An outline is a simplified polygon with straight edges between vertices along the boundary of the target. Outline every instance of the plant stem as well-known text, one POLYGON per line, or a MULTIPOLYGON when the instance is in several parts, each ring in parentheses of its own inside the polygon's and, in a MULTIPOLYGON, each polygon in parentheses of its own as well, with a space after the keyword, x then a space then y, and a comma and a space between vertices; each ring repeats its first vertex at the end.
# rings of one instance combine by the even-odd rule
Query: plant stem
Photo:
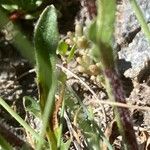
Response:
POLYGON ((30 132, 31 136, 32 134, 34 138, 35 137, 37 141, 43 141, 44 143, 44 139, 40 137, 38 133, 37 133, 23 120, 17 113, 13 111, 11 107, 0 97, 0 105, 7 110, 8 113, 10 113, 10 115, 16 119, 19 123, 21 125, 25 128, 26 131, 30 132))
MULTIPOLYGON (((126 150, 135 149, 133 150, 138 150, 138 147, 136 139, 135 134, 133 127, 132 121, 131 121, 129 112, 127 108, 123 108, 114 106, 114 111, 117 124, 120 132, 123 138, 124 149, 126 150)), ((111 101, 116 102, 114 101, 119 102, 124 104, 126 103, 125 98, 125 96, 123 88, 120 80, 118 75, 117 74, 116 70, 110 69, 106 69, 104 68, 106 83, 107 88, 106 89, 109 97, 111 101)))
MULTIPOLYGON (((91 26, 90 31, 89 29, 90 38, 95 44, 95 53, 97 54, 96 58, 97 62, 101 62, 102 63, 102 67, 105 77, 106 90, 111 101, 114 102, 126 103, 125 98, 125 96, 121 82, 117 73, 114 59, 113 55, 112 40, 114 29, 115 18, 116 10, 116 0, 97 0, 97 17, 96 22, 94 22, 91 26)), ((126 150, 132 150, 130 149, 138 150, 138 147, 131 119, 129 113, 128 109, 124 108, 116 107, 115 105, 114 109, 116 121, 119 129, 120 134, 122 135, 123 141, 123 149, 126 150)))
POLYGON ((133 9, 138 20, 144 33, 148 39, 150 43, 150 30, 148 26, 146 21, 145 20, 144 16, 141 10, 136 1, 137 0, 130 0, 130 1, 132 8, 133 9))
MULTIPOLYGON (((56 150, 57 148, 57 141, 52 127, 53 125, 51 121, 53 117, 54 106, 55 102, 55 92, 57 83, 56 64, 56 51, 58 43, 59 37, 58 29, 57 24, 57 13, 55 8, 52 4, 51 6, 47 6, 41 14, 37 23, 35 27, 34 34, 35 54, 36 58, 37 70, 37 77, 39 92, 40 105, 41 109, 43 122, 43 126, 41 130, 41 136, 44 137, 46 133, 49 144, 52 150, 56 150)), ((43 143, 39 143, 38 147, 37 145, 37 150, 41 149, 43 145, 43 143)))

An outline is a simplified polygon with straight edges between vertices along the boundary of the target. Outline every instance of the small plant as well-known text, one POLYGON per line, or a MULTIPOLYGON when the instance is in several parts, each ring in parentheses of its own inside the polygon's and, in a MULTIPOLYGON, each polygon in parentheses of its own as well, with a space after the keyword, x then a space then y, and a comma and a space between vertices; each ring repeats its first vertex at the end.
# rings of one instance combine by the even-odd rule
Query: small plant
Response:
MULTIPOLYGON (((67 75, 66 70, 70 72, 62 65, 57 64, 57 55, 58 53, 66 67, 74 58, 76 61, 78 66, 77 68, 78 72, 92 76, 93 80, 99 79, 101 75, 103 78, 103 88, 105 88, 112 103, 118 102, 116 103, 126 104, 124 90, 123 92, 122 84, 117 73, 113 52, 112 39, 114 30, 116 7, 116 0, 97 0, 97 16, 89 27, 88 34, 84 33, 82 25, 78 22, 75 28, 75 33, 71 32, 68 32, 66 37, 61 39, 58 31, 57 16, 57 11, 53 5, 47 6, 41 14, 35 26, 34 33, 34 46, 26 39, 21 37, 23 34, 16 28, 13 29, 17 31, 17 39, 14 35, 14 42, 27 57, 31 60, 35 60, 36 79, 38 90, 38 101, 28 96, 24 97, 23 103, 26 111, 30 112, 41 121, 42 126, 38 132, 31 128, 19 115, 14 112, 2 98, 0 98, 0 105, 8 111, 24 128, 27 135, 30 135, 33 142, 33 146, 26 142, 26 143, 31 149, 44 150, 50 149, 53 150, 68 150, 72 144, 78 149, 86 148, 87 149, 96 150, 103 149, 105 144, 105 149, 113 150, 114 149, 109 140, 104 133, 101 126, 95 121, 93 109, 91 107, 84 104, 83 99, 73 89, 67 82, 67 75), (69 132, 69 137, 65 137, 63 133, 66 127, 69 132), (34 51, 35 53, 35 58, 34 55, 29 55, 34 51), (20 47, 23 42, 25 46, 20 47)), ((138 150, 138 146, 134 130, 133 129, 132 121, 129 116, 129 109, 113 106, 115 118, 119 132, 122 137, 122 145, 124 150, 131 150, 133 149, 138 150)), ((26 4, 19 0, 9 1, 2 0, 0 3, 1 7, 0 8, 0 16, 5 23, 9 20, 4 14, 2 7, 10 12, 19 11, 29 12, 34 10, 43 2, 39 0, 34 1, 28 0, 26 4)), ((131 0, 131 4, 137 13, 137 17, 140 21, 143 30, 149 40, 149 30, 136 4, 136 1, 131 0)), ((0 146, 5 149, 12 150, 13 148, 0 134, 0 146)), ((73 75, 79 80, 86 85, 80 78, 73 75)))
POLYGON ((28 0, 24 2, 25 1, 19 0, 13 0, 15 1, 7 0, 3 0, 1 1, 0 2, 0 6, 4 9, 9 13, 9 19, 13 21, 16 21, 18 19, 32 19, 36 16, 36 12, 35 12, 38 7, 42 4, 42 0, 28 0))
MULTIPOLYGON (((49 6, 44 10, 39 19, 36 25, 35 30, 34 38, 35 44, 35 52, 37 67, 37 82, 39 90, 39 93, 40 105, 43 121, 43 127, 41 135, 44 137, 46 132, 46 134, 47 138, 51 146, 51 149, 57 149, 56 137, 55 136, 53 130, 52 118, 54 109, 55 99, 55 92, 57 83, 56 70, 56 51, 58 43, 59 38, 57 24, 57 18, 56 11, 54 7, 55 6, 49 6)), ((40 144, 39 146, 38 150, 39 148, 40 150, 40 144)))

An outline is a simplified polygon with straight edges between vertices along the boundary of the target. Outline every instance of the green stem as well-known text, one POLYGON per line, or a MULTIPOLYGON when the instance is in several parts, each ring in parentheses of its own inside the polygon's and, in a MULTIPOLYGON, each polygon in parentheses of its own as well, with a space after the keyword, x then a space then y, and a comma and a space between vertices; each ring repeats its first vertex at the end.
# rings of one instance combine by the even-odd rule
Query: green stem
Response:
POLYGON ((136 1, 137 0, 130 0, 130 1, 132 8, 133 9, 138 20, 144 33, 148 39, 150 43, 150 30, 148 26, 146 21, 145 20, 144 16, 141 10, 136 1))
POLYGON ((9 143, 0 135, 0 146, 2 149, 9 150, 13 150, 13 149, 9 143))
MULTIPOLYGON (((51 75, 52 79, 51 87, 47 96, 47 100, 46 101, 45 106, 42 117, 43 117, 43 126, 41 130, 41 137, 44 137, 45 133, 46 133, 49 144, 50 145, 52 150, 56 150, 57 148, 57 143, 54 133, 51 128, 49 124, 48 125, 49 119, 50 118, 52 118, 55 99, 55 93, 57 82, 56 84, 57 80, 57 79, 55 71, 55 57, 51 56, 50 58, 52 66, 51 64, 52 70, 52 71, 51 75)), ((40 143, 37 147, 37 150, 40 150, 43 144, 44 143, 40 143)))
POLYGON ((13 111, 11 107, 0 97, 0 105, 7 110, 8 113, 10 113, 10 115, 16 119, 19 123, 21 125, 25 128, 26 131, 30 132, 31 136, 32 134, 34 138, 35 137, 37 141, 43 141, 44 143, 44 139, 40 137, 38 133, 37 133, 23 120, 17 113, 13 111))
MULTIPOLYGON (((52 5, 46 7, 40 16, 38 21, 35 27, 34 34, 35 54, 36 58, 37 70, 37 80, 38 84, 39 92, 40 105, 43 119, 43 126, 41 130, 41 136, 44 137, 46 133, 49 144, 52 150, 56 150, 57 148, 57 142, 52 126, 53 125, 51 121, 53 114, 55 99, 55 92, 57 83, 56 66, 56 51, 58 43, 59 37, 59 35, 57 25, 57 13, 55 7, 52 5)), ((43 143, 40 143, 37 147, 38 150, 42 149, 43 143)))
MULTIPOLYGON (((98 62, 101 61, 102 65, 102 67, 105 77, 106 88, 109 98, 112 102, 117 102, 126 103, 124 91, 115 67, 115 63, 113 55, 112 40, 114 29, 115 20, 116 8, 116 0, 97 0, 97 10, 98 8, 96 22, 93 23, 89 31, 90 35, 90 39, 95 43, 95 50, 97 55, 96 57, 98 62)), ((128 109, 116 107, 114 107, 115 115, 117 124, 121 135, 122 135, 123 141, 124 146, 123 147, 124 150, 131 149, 138 150, 138 147, 131 119, 129 113, 128 109)))

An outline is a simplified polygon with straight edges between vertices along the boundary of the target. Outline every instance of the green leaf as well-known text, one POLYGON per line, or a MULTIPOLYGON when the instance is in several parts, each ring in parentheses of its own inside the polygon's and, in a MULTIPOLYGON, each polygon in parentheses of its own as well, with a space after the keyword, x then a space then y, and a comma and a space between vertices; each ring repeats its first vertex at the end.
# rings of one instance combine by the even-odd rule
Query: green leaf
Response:
POLYGON ((40 102, 43 111, 45 104, 46 100, 50 89, 52 85, 52 81, 53 82, 57 80, 53 80, 53 77, 56 77, 55 72, 55 71, 56 51, 58 43, 59 37, 57 25, 57 15, 56 10, 53 5, 46 7, 45 9, 40 16, 40 17, 35 27, 34 35, 35 51, 36 60, 37 68, 37 76, 39 89, 40 97, 40 102))
POLYGON ((58 43, 59 36, 58 32, 57 21, 57 15, 56 10, 53 5, 46 7, 45 9, 40 16, 40 17, 35 27, 34 39, 35 43, 35 48, 41 52, 42 53, 56 54, 56 51, 58 43))
POLYGON ((88 34, 89 39, 93 42, 96 43, 96 31, 97 33, 96 28, 96 21, 92 21, 94 22, 90 25, 89 29, 88 34))
POLYGON ((35 137, 36 140, 42 142, 46 141, 40 136, 39 135, 39 134, 34 131, 36 130, 33 130, 20 116, 6 103, 0 96, 0 106, 1 106, 14 118, 15 118, 16 121, 25 128, 26 131, 30 132, 30 134, 34 137, 35 137))
POLYGON ((96 31, 96 37, 98 41, 99 42, 106 43, 104 44, 109 44, 111 43, 114 30, 115 21, 116 5, 116 0, 98 0, 98 4, 97 2, 98 8, 98 13, 96 23, 97 28, 96 26, 97 33, 96 31))
MULTIPOLYGON (((55 129, 55 134, 58 142, 58 140, 60 140, 61 144, 60 142, 60 145, 59 149, 62 150, 68 150, 70 146, 71 142, 71 139, 67 140, 68 141, 64 143, 63 139, 64 138, 58 137, 63 134, 61 133, 62 131, 61 127, 59 127, 55 129), (60 139, 58 138, 62 138, 60 139)), ((58 143, 57 142, 57 144, 58 144, 58 143)))
POLYGON ((67 59, 68 63, 71 59, 73 59, 76 48, 76 45, 74 44, 71 49, 69 55, 67 59))
POLYGON ((97 56, 97 61, 102 61, 102 67, 113 68, 114 66, 113 52, 112 45, 112 41, 114 29, 115 21, 116 3, 116 1, 114 0, 97 0, 97 17, 89 29, 89 37, 91 41, 93 41, 96 46, 94 54, 97 54, 94 56, 97 56))
MULTIPOLYGON (((51 149, 55 150, 57 146, 56 139, 54 133, 50 127, 51 125, 48 126, 48 120, 52 118, 55 99, 55 94, 57 82, 56 67, 56 51, 58 44, 59 36, 57 24, 57 13, 55 8, 53 5, 46 7, 40 16, 38 21, 35 27, 34 34, 35 52, 37 68, 37 79, 39 91, 40 107, 41 107, 43 122, 43 126, 41 130, 41 136, 44 137, 46 133, 51 149)), ((43 144, 42 142, 37 145, 37 150, 40 150, 43 144)))
POLYGON ((58 50, 61 55, 66 55, 68 49, 68 45, 63 41, 60 41, 58 45, 58 50))
POLYGON ((62 139, 62 144, 60 150, 69 150, 70 145, 72 140, 71 139, 69 140, 65 143, 63 141, 62 139))
POLYGON ((13 150, 13 149, 9 143, 0 135, 0 149, 5 150, 13 150))
POLYGON ((59 73, 58 78, 58 79, 63 85, 65 83, 67 79, 67 75, 61 70, 59 73))
POLYGON ((23 103, 26 111, 28 111, 35 115, 36 117, 40 118, 41 117, 40 108, 39 104, 36 100, 29 96, 25 96, 24 98, 23 96, 23 103))

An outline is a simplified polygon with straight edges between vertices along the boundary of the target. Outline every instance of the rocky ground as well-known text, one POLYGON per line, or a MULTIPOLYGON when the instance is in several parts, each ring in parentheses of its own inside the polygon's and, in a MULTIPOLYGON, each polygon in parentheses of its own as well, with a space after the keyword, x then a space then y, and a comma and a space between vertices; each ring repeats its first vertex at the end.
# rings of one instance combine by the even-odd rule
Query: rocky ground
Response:
MULTIPOLYGON (((117 24, 116 25, 117 29, 115 35, 116 42, 114 47, 116 47, 118 56, 117 62, 122 81, 124 85, 127 95, 127 102, 130 104, 136 104, 140 106, 146 106, 150 107, 150 53, 150 48, 149 44, 140 28, 135 16, 129 4, 127 1, 118 4, 117 24)), ((23 97, 27 95, 37 98, 37 87, 35 81, 35 72, 29 72, 33 67, 27 60, 20 55, 10 41, 7 40, 2 31, 0 34, 0 96, 15 110, 22 118, 26 118, 26 113, 23 107, 23 97), (25 72, 27 75, 22 76, 25 72)), ((134 121, 134 126, 137 132, 140 143, 146 143, 145 150, 147 145, 147 150, 150 148, 150 111, 146 111, 135 109, 131 109, 131 116, 134 121)), ((76 92, 80 95, 86 105, 92 104, 95 109, 95 119, 99 122, 103 122, 103 118, 101 113, 99 111, 101 106, 96 100, 95 102, 95 97, 90 93, 88 89, 82 85, 80 81, 74 77, 67 80, 76 92)), ((18 135, 24 135, 23 131, 19 124, 6 112, 0 107, 0 122, 1 126, 0 132, 4 135, 7 133, 14 133, 18 135), (3 132, 1 129, 4 128, 3 132)), ((83 74, 77 70, 73 69, 77 67, 78 63, 75 58, 71 65, 68 64, 70 70, 71 69, 80 78, 86 82, 90 88, 95 92, 97 97, 101 100, 107 100, 108 98, 104 88, 100 85, 98 85, 93 81, 89 75, 83 74)), ((146 0, 138 0, 139 3, 148 22, 150 19, 150 2, 146 0)), ((105 107, 106 115, 106 121, 111 123, 111 119, 110 115, 112 115, 111 108, 106 105, 105 107)), ((104 128, 107 123, 103 123, 104 128)), ((71 28, 68 31, 73 29, 74 27, 71 28)), ((72 18, 74 19, 76 15, 72 18)), ((141 150, 143 150, 141 145, 141 150)))

